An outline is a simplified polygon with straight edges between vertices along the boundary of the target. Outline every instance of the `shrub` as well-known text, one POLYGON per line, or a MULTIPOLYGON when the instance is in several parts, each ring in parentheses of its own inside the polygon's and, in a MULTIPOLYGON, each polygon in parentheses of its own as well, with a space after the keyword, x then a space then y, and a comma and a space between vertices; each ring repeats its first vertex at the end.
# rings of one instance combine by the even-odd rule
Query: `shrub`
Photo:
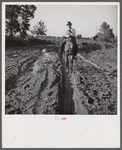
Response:
POLYGON ((23 39, 20 37, 6 37, 5 42, 5 46, 8 47, 14 47, 25 46, 36 45, 51 44, 52 44, 52 42, 48 40, 47 42, 47 40, 43 40, 33 37, 28 38, 24 39, 23 39))
POLYGON ((6 37, 5 40, 5 46, 8 47, 14 47, 17 46, 15 47, 20 46, 26 46, 27 45, 26 41, 25 41, 20 37, 6 37))
POLYGON ((88 53, 92 51, 100 50, 102 48, 102 44, 101 43, 93 42, 83 42, 82 45, 82 47, 80 51, 83 52, 88 53))

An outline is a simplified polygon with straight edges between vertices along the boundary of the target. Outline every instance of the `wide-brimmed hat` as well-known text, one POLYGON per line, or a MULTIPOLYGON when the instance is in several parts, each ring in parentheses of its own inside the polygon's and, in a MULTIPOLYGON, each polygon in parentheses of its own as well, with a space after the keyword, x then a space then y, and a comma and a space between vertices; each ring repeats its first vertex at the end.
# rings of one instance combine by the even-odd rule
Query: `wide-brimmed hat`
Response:
POLYGON ((66 25, 72 25, 72 24, 69 20, 66 25))

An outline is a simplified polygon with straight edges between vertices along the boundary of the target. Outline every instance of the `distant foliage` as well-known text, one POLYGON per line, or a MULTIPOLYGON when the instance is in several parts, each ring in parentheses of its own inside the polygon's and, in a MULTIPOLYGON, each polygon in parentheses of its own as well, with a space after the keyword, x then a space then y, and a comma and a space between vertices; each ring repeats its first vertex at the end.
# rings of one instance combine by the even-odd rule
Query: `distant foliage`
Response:
POLYGON ((98 37, 98 35, 95 35, 92 39, 95 41, 97 41, 98 37))
POLYGON ((49 40, 45 39, 41 39, 31 36, 25 36, 27 37, 23 39, 21 36, 15 37, 15 35, 12 39, 10 36, 6 36, 5 41, 5 46, 8 47, 17 47, 26 46, 41 45, 54 44, 49 40))
POLYGON ((26 44, 27 44, 25 40, 24 40, 20 37, 15 37, 11 38, 10 36, 6 36, 5 42, 5 46, 8 47, 15 47, 22 46, 26 46, 26 44))
POLYGON ((110 41, 109 38, 102 33, 98 33, 98 40, 100 41, 109 42, 110 41))
POLYGON ((81 52, 90 53, 88 52, 99 50, 102 48, 102 44, 97 42, 91 42, 85 41, 87 42, 82 42, 82 45, 81 52))
POLYGON ((34 13, 36 9, 36 6, 32 5, 6 5, 6 35, 8 35, 12 37, 13 37, 18 31, 23 39, 27 34, 28 33, 26 33, 30 26, 29 21, 34 17, 34 13))
POLYGON ((47 35, 46 34, 47 30, 45 25, 43 21, 39 21, 40 22, 36 23, 38 24, 33 27, 33 30, 31 30, 31 33, 37 36, 47 35))
POLYGON ((112 41, 113 37, 114 39, 113 29, 110 29, 110 25, 105 22, 104 21, 100 27, 99 31, 100 31, 97 35, 99 40, 102 41, 108 42, 112 41))
POLYGON ((82 35, 80 33, 78 36, 77 34, 77 39, 82 39, 82 35))
POLYGON ((100 29, 99 29, 101 33, 105 34, 106 30, 109 29, 110 29, 110 25, 108 24, 104 21, 100 27, 100 29))

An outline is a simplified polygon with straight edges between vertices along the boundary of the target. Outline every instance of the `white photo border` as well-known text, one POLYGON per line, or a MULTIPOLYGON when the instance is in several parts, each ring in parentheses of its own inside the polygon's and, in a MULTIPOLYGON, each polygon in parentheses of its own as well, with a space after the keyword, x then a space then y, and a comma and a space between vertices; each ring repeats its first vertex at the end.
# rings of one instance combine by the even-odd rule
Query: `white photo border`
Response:
POLYGON ((118 2, 75 2, 77 3, 71 2, 3 2, 2 5, 2 147, 5 148, 72 148, 119 148, 120 146, 120 3, 118 2), (117 63, 118 73, 117 88, 118 86, 117 103, 118 107, 117 111, 117 115, 58 115, 61 117, 66 117, 66 120, 56 120, 54 119, 56 115, 5 115, 5 4, 17 4, 21 5, 25 4, 44 5, 102 5, 118 5, 118 30, 117 28, 118 36, 118 44, 117 63))

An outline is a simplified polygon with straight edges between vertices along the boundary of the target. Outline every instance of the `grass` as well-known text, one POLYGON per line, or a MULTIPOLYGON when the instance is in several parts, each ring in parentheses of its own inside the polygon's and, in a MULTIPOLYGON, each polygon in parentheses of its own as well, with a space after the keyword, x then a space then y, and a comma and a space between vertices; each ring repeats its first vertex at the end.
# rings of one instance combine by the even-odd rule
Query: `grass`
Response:
POLYGON ((79 46, 79 53, 87 59, 97 64, 98 65, 99 65, 106 70, 111 71, 109 72, 116 70, 117 68, 117 43, 110 43, 102 42, 94 41, 91 41, 87 42, 82 42, 82 45, 79 46))

